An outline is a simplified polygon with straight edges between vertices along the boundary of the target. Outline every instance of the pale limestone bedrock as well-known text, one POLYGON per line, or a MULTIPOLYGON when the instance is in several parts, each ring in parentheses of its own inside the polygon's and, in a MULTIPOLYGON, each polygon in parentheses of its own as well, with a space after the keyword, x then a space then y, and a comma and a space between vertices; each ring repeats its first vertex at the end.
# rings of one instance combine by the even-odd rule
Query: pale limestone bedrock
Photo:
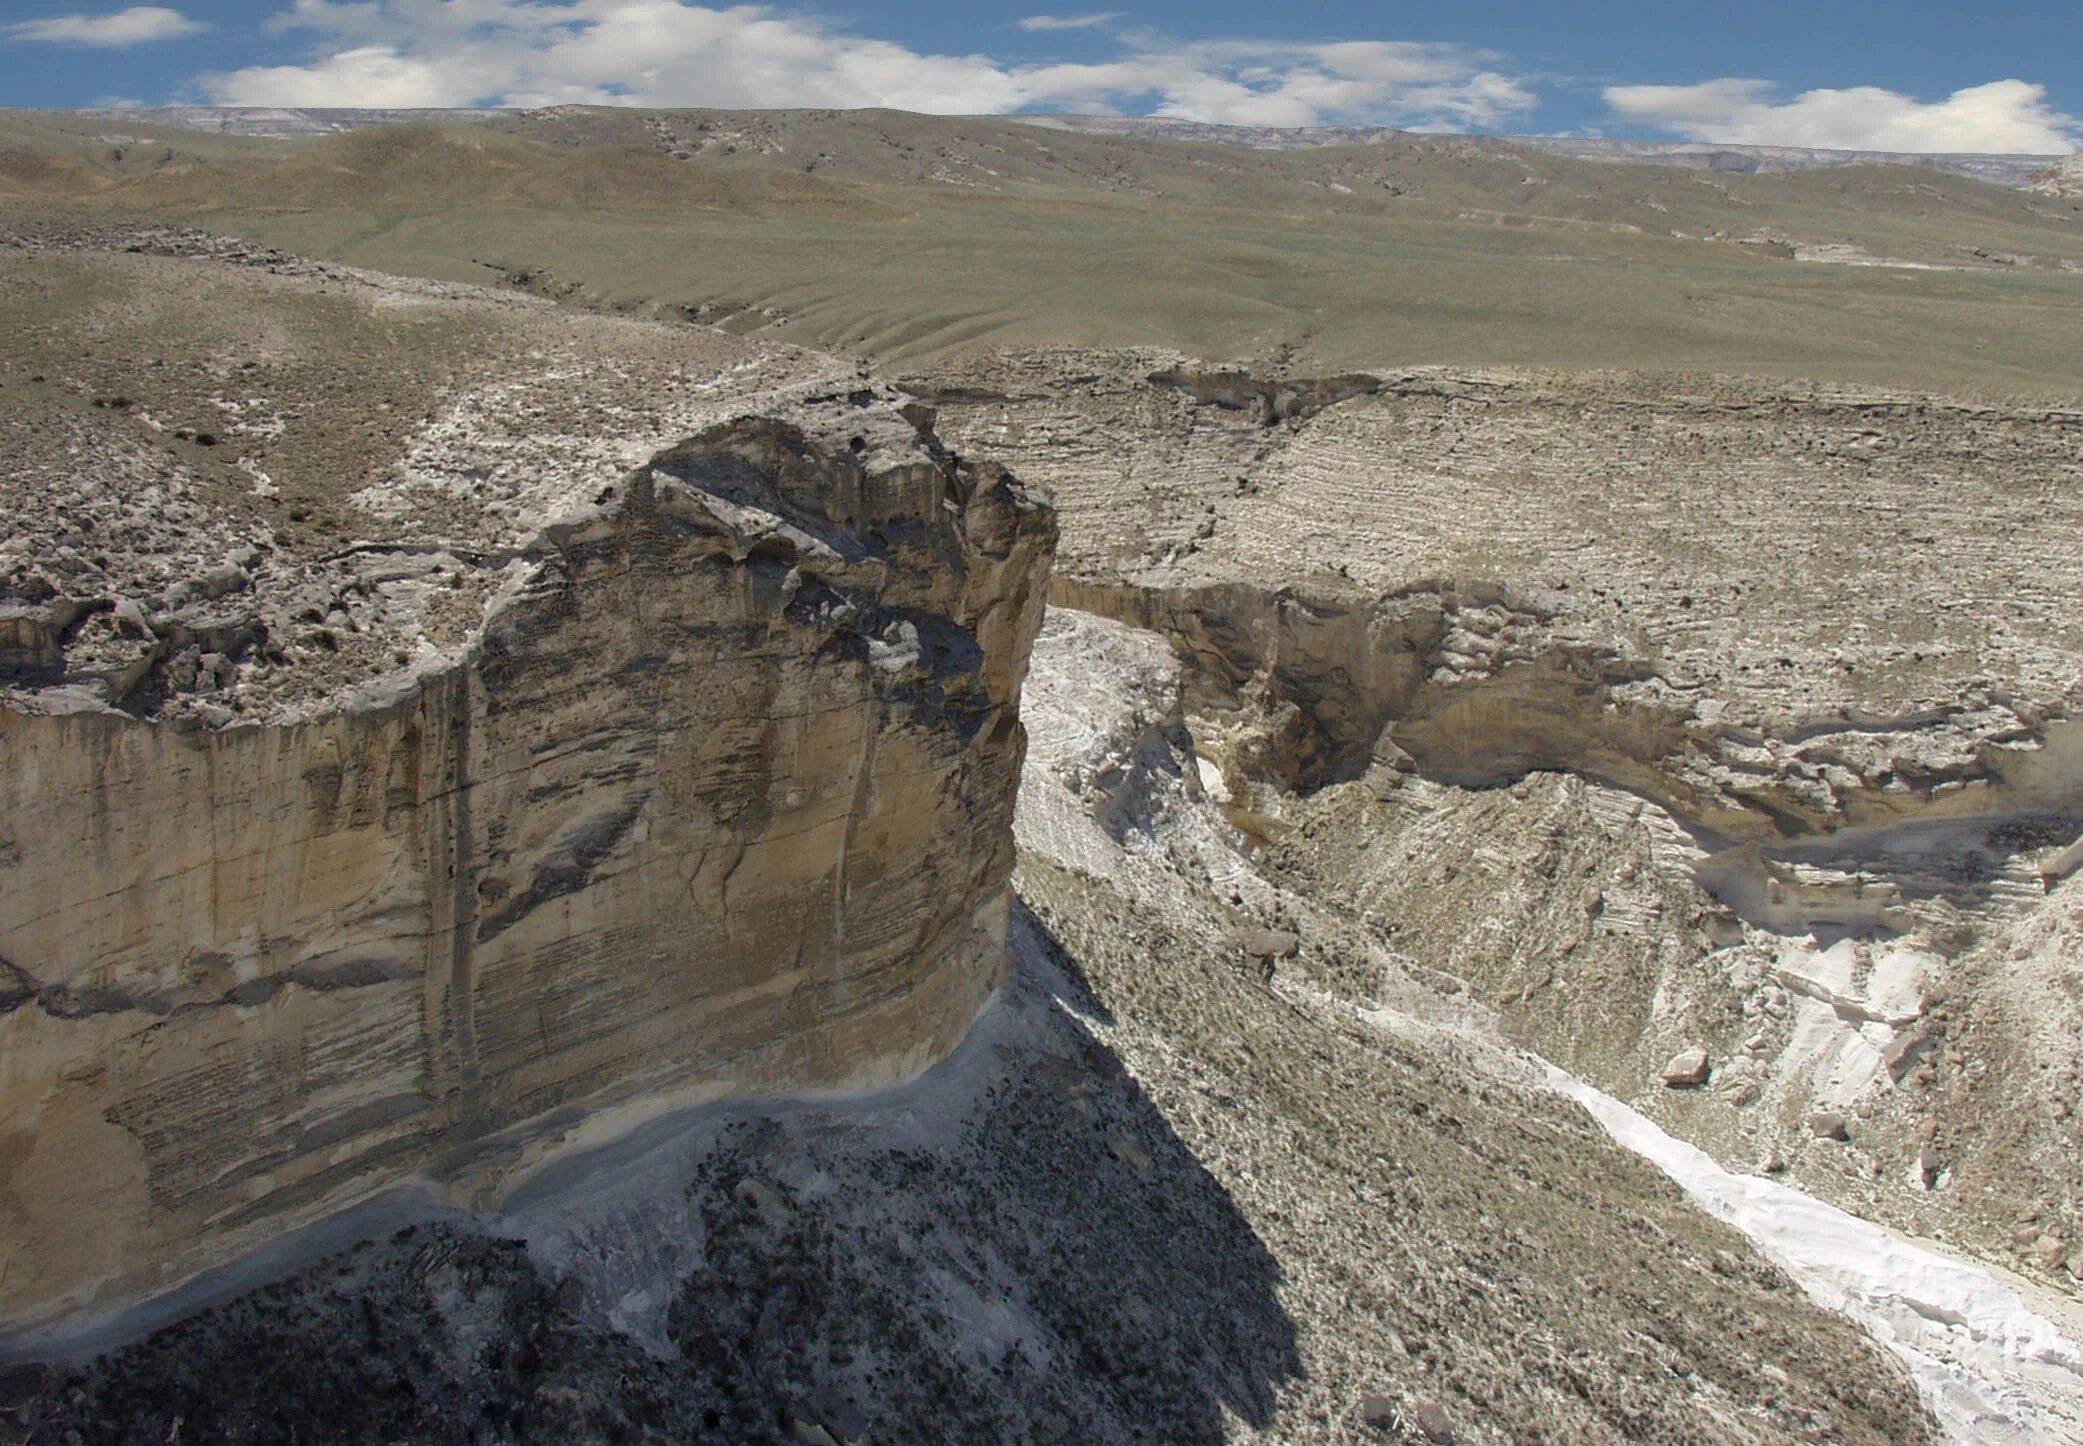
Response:
POLYGON ((953 1047, 995 984, 1004 952, 1015 788, 1025 744, 1016 709, 1055 541, 1054 513, 998 469, 960 462, 887 409, 837 405, 806 426, 748 418, 671 449, 526 549, 527 581, 491 613, 459 665, 364 688, 305 721, 199 729, 105 711, 0 709, 0 1327, 20 1331, 153 1292, 417 1172, 481 1202, 557 1148, 709 1094, 867 1088, 909 1076, 953 1047))

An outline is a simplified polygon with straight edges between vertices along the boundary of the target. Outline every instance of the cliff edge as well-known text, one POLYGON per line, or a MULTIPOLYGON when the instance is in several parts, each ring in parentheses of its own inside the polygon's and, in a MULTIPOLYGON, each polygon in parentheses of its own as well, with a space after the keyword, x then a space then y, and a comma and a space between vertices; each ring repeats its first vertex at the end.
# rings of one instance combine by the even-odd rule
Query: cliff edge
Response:
POLYGON ((18 1332, 149 1294, 416 1173, 457 1199, 483 1203, 560 1146, 600 1139, 660 1110, 719 1094, 857 1089, 905 1079, 953 1048, 1001 975, 1013 858, 1012 807, 1025 744, 1017 704, 1054 547, 1054 513, 1001 470, 956 459, 932 437, 929 415, 862 391, 807 400, 790 417, 725 420, 666 450, 514 549, 479 625, 453 654, 366 679, 283 716, 146 712, 18 660, 0 725, 0 1328, 18 1332))

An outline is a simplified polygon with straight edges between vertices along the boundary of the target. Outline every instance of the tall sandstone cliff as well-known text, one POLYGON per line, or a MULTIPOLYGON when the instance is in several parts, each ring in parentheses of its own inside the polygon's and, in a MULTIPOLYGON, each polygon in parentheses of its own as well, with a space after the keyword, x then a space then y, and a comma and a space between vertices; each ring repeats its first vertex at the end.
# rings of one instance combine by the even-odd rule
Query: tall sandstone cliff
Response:
POLYGON ((1013 801, 1025 743, 1016 708, 1056 538, 1053 512, 998 469, 957 460, 888 410, 841 407, 816 425, 741 419, 669 449, 528 546, 459 661, 344 692, 300 718, 201 727, 20 693, 0 713, 0 1331, 33 1329, 150 1294, 415 1174, 459 1201, 484 1203, 552 1151, 606 1136, 662 1109, 721 1094, 861 1088, 908 1077, 951 1049, 999 979, 1009 903, 1013 801))

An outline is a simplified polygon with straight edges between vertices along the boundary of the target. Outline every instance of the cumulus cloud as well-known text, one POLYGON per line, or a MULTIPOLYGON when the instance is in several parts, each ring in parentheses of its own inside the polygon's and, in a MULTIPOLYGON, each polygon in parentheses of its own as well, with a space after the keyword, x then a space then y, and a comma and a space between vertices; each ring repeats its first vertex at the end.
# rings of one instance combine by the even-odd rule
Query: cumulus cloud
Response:
POLYGON ((1959 90, 1942 101, 1927 102, 1877 87, 1811 90, 1782 100, 1768 81, 1728 78, 1686 86, 1637 85, 1606 88, 1605 100, 1617 116, 1689 139, 1713 142, 1912 152, 2067 152, 2083 146, 2083 121, 2049 107, 2044 86, 2010 78, 1959 90))
POLYGON ((1185 47, 1153 57, 1169 72, 1153 91, 1161 97, 1155 113, 1187 120, 1289 127, 1327 123, 1381 121, 1419 129, 1488 129, 1535 108, 1539 99, 1526 81, 1487 67, 1493 57, 1445 44, 1376 41, 1302 45, 1271 45, 1229 40, 1185 47))
MULTIPOLYGON (((580 103, 744 107, 890 107, 935 113, 982 114, 1056 109, 1088 112, 1147 111, 1182 119, 1287 126, 1340 122, 1377 122, 1429 128, 1483 128, 1533 108, 1536 96, 1524 82, 1495 68, 1494 58, 1453 46, 1400 42, 1171 44, 1143 35, 1120 39, 1115 57, 1084 64, 1016 64, 989 55, 931 55, 756 3, 713 8, 670 0, 298 0, 270 24, 318 36, 313 57, 303 64, 247 68, 198 78, 207 96, 226 104, 417 106, 580 103)), ((1102 17, 1030 17, 1069 24, 1102 17)))
POLYGON ((1015 22, 1016 28, 1031 32, 1045 32, 1066 31, 1100 27, 1122 18, 1123 12, 1114 11, 1074 15, 1058 15, 1042 14, 1025 17, 1015 22))
POLYGON ((214 79, 209 87, 215 99, 227 104, 267 106, 330 105, 383 108, 414 108, 472 104, 477 97, 466 64, 415 59, 385 46, 362 46, 345 49, 305 66, 252 67, 214 79))
POLYGON ((175 39, 197 33, 210 28, 169 7, 141 5, 104 15, 66 14, 0 25, 0 34, 10 40, 116 48, 175 39))

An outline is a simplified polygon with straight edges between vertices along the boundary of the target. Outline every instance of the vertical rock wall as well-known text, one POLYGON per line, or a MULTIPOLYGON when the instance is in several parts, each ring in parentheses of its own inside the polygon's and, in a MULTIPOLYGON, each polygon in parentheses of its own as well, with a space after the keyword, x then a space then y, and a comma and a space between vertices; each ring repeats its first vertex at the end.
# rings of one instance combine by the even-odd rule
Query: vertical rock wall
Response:
POLYGON ((342 697, 305 720, 185 731, 108 712, 0 710, 0 1326, 18 1331, 150 1293, 418 1171, 465 1200, 485 1200, 550 1151, 710 1094, 873 1087, 917 1072, 956 1043, 999 975, 1013 852, 1011 815, 1024 744, 1016 707, 1054 550, 1054 514, 998 470, 958 462, 897 417, 858 412, 815 434, 768 419, 732 423, 661 455, 584 515, 548 529, 458 665, 342 697))

